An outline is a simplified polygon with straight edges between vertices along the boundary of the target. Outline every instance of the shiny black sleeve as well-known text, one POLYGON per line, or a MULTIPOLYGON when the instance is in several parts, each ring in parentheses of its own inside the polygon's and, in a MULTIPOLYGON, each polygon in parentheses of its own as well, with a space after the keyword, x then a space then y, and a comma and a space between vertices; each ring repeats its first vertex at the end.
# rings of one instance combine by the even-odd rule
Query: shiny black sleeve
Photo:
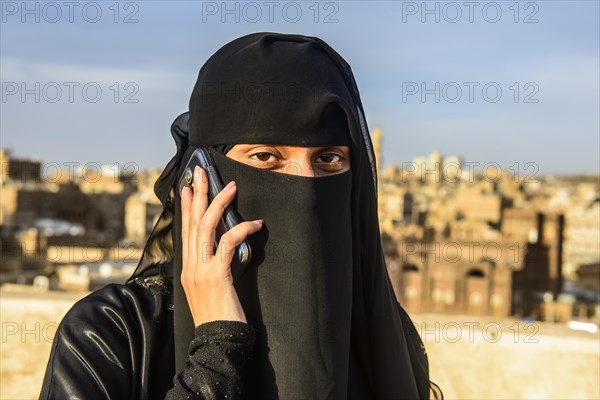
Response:
POLYGON ((252 357, 256 331, 252 325, 243 322, 219 320, 205 323, 195 328, 195 337, 190 344, 186 369, 176 374, 173 380, 174 386, 167 394, 166 400, 185 399, 201 399, 205 400, 222 399, 244 399, 244 389, 242 383, 243 370, 247 361, 252 357))
POLYGON ((162 399, 172 384, 173 371, 172 342, 169 314, 166 310, 167 297, 134 284, 128 285, 109 285, 87 296, 75 304, 62 320, 55 335, 40 395, 40 400, 71 399, 143 399, 147 400, 162 399))

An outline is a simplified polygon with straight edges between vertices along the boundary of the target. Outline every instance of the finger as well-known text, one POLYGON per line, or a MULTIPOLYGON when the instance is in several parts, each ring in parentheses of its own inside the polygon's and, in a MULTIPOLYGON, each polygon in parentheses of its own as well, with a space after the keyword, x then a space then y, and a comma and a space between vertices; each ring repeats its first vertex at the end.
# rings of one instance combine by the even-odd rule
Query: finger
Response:
POLYGON ((263 224, 263 220, 258 220, 254 221, 248 221, 240 223, 221 236, 220 242, 216 252, 216 257, 218 260, 217 264, 220 264, 220 268, 229 268, 235 253, 235 248, 241 244, 248 236, 256 232, 262 228, 263 224))
POLYGON ((195 266, 199 256, 201 260, 206 259, 208 256, 212 257, 212 253, 209 255, 204 254, 197 241, 199 235, 198 231, 200 227, 200 222, 208 204, 208 184, 205 170, 200 167, 196 166, 194 170, 194 191, 192 199, 191 212, 189 223, 188 250, 188 260, 193 262, 195 266))
POLYGON ((236 190, 237 188, 234 181, 231 181, 222 191, 217 194, 206 210, 200 224, 200 239, 203 244, 203 247, 213 250, 215 241, 215 232, 223 214, 224 210, 231 202, 235 196, 236 190))
POLYGON ((199 171, 197 180, 194 184, 194 194, 201 194, 200 196, 196 196, 197 206, 198 211, 199 219, 200 220, 204 214, 208 206, 209 202, 209 189, 208 178, 206 170, 200 167, 197 167, 199 171))
POLYGON ((183 269, 187 265, 188 259, 188 253, 189 225, 190 213, 192 205, 192 190, 188 187, 183 187, 181 194, 181 217, 182 233, 181 231, 182 239, 182 257, 183 269))
POLYGON ((195 256, 190 254, 189 238, 190 234, 192 203, 193 194, 192 189, 188 187, 183 187, 181 194, 181 213, 182 229, 181 233, 182 237, 182 262, 181 281, 187 297, 187 287, 189 282, 191 282, 190 269, 193 270, 190 266, 191 264, 195 264, 195 256))

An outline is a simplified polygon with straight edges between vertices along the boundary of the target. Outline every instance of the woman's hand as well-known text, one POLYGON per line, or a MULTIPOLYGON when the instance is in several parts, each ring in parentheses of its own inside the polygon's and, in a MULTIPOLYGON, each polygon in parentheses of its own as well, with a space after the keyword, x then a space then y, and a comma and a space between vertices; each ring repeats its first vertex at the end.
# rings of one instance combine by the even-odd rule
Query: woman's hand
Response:
POLYGON ((263 220, 243 222, 222 235, 215 254, 214 248, 216 229, 226 206, 230 204, 236 193, 237 187, 232 180, 208 205, 208 180, 206 172, 201 167, 194 167, 194 192, 185 186, 181 194, 182 228, 182 250, 183 266, 181 280, 194 321, 195 326, 215 320, 230 320, 247 322, 245 315, 234 287, 230 265, 235 253, 235 248, 249 235, 261 229, 263 220))

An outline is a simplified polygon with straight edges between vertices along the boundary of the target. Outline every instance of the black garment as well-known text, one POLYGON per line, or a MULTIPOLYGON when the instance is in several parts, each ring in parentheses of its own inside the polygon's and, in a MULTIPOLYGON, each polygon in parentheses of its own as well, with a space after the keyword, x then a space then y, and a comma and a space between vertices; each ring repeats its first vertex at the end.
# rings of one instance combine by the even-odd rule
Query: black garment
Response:
POLYGON ((158 277, 144 279, 140 278, 125 285, 111 284, 87 296, 75 304, 60 323, 55 336, 39 399, 163 399, 167 391, 173 386, 174 364, 172 320, 172 299, 168 281, 158 277))
POLYGON ((352 170, 338 174, 316 178, 292 175, 264 170, 238 162, 210 149, 216 164, 225 182, 232 180, 237 182, 236 208, 244 220, 264 219, 263 229, 248 238, 252 251, 252 261, 246 266, 234 285, 247 319, 257 330, 255 355, 244 377, 250 397, 265 399, 342 399, 347 397, 352 304, 352 246, 350 200, 352 170))
MULTIPOLYGON (((174 190, 181 171, 195 147, 215 145, 219 153, 227 146, 245 143, 266 143, 305 146, 349 144, 352 170, 334 177, 309 178, 296 176, 286 183, 264 184, 261 178, 238 177, 237 207, 243 219, 270 217, 261 231, 250 237, 253 253, 251 264, 235 285, 249 322, 257 331, 253 359, 247 362, 246 387, 250 398, 372 399, 429 399, 428 361, 422 343, 409 317, 397 302, 389 280, 382 251, 377 214, 375 159, 361 101, 350 67, 335 51, 318 38, 270 33, 257 33, 234 40, 215 53, 201 69, 190 103, 190 116, 182 114, 171 127, 178 149, 154 187, 164 210, 147 242, 140 263, 122 295, 105 307, 107 293, 101 291, 87 308, 94 314, 107 314, 96 321, 81 314, 81 307, 67 321, 86 320, 85 329, 66 338, 60 334, 50 357, 65 393, 78 393, 80 372, 73 370, 84 368, 83 378, 94 380, 99 388, 115 385, 126 388, 123 398, 149 398, 167 391, 176 372, 185 369, 190 342, 194 339, 194 326, 181 283, 181 220, 178 193, 174 190), (164 309, 164 298, 148 302, 148 295, 129 286, 140 279, 173 282, 173 318, 164 309), (267 251, 280 240, 293 237, 302 252, 298 255, 312 261, 303 271, 298 262, 284 258, 277 264, 277 252, 267 251), (331 204, 326 204, 327 185, 307 181, 329 179, 340 190, 339 207, 329 216, 331 204), (299 199, 308 199, 312 209, 270 202, 268 194, 293 202, 297 184, 299 199), (332 225, 343 226, 342 234, 323 241, 332 225), (318 256, 311 253, 311 243, 320 246, 318 256), (256 374, 261 386, 253 386, 252 373, 256 374), (117 344, 114 351, 107 344, 112 338, 117 344), (285 232, 287 222, 297 228, 285 232), (300 309, 306 303, 308 312, 300 309), (298 228, 303 233, 294 237, 298 228)), ((224 176, 236 176, 225 167, 236 163, 213 152, 224 176)), ((251 171, 262 177, 279 172, 251 171)), ((239 170, 252 169, 244 164, 239 170)))
POLYGON ((158 278, 139 278, 125 285, 111 284, 87 296, 75 304, 62 321, 57 331, 39 399, 170 399, 246 399, 242 378, 245 364, 252 357, 256 331, 251 325, 237 321, 213 321, 199 325, 195 330, 195 337, 190 344, 186 368, 175 375, 173 345, 172 316, 172 294, 169 289, 169 282, 158 278))
POLYGON ((195 328, 195 336, 190 345, 187 368, 178 374, 174 380, 175 387, 167 393, 166 400, 175 400, 191 398, 198 399, 239 399, 246 398, 243 383, 243 371, 247 361, 252 357, 256 330, 251 325, 238 321, 224 321, 220 320, 204 323, 195 328))
MULTIPOLYGON (((222 47, 202 66, 190 100, 189 132, 174 159, 184 164, 195 147, 259 143, 306 146, 350 145, 351 179, 339 188, 341 193, 349 193, 350 205, 340 201, 341 195, 328 202, 325 195, 327 187, 308 189, 303 185, 298 186, 298 196, 314 206, 312 210, 301 205, 285 207, 286 203, 297 205, 293 196, 298 176, 286 183, 271 184, 269 171, 261 170, 254 175, 238 174, 238 208, 243 219, 270 217, 261 230, 249 238, 253 249, 265 249, 265 258, 254 260, 236 286, 236 292, 243 286, 248 289, 240 298, 249 322, 257 328, 256 369, 266 383, 250 392, 257 398, 299 398, 300 381, 306 398, 428 398, 430 385, 427 358, 417 333, 399 306, 389 280, 382 250, 377 211, 375 159, 359 93, 349 65, 325 42, 313 37, 272 33, 256 33, 239 38, 222 47), (294 237, 296 247, 306 249, 313 245, 313 234, 320 245, 321 257, 304 252, 300 256, 313 261, 301 275, 292 272, 289 276, 303 276, 291 284, 277 268, 277 252, 266 252, 270 242, 294 237), (345 269, 335 264, 336 255, 350 256, 345 269), (301 231, 307 226, 306 233, 297 236, 285 230, 287 223, 301 231), (343 235, 331 235, 331 225, 340 225, 343 235), (292 299, 297 300, 288 313, 273 311, 293 303, 292 299), (296 312, 300 303, 317 312, 296 312), (302 326, 296 336, 290 334, 289 326, 302 326), (277 232, 264 242, 265 232, 277 232), (338 201, 340 210, 329 214, 338 201), (331 326, 337 326, 339 331, 332 333, 331 326), (325 293, 335 293, 337 297, 328 297, 325 293), (324 240, 329 235, 336 243, 324 240), (300 340, 286 340, 287 335, 300 340), (278 290, 280 285, 291 290, 278 290)), ((185 305, 174 309, 176 368, 180 367, 192 331, 191 314, 185 305)), ((177 193, 174 193, 174 291, 176 304, 186 304, 179 278, 181 267, 177 193)), ((170 192, 175 167, 161 177, 156 187, 164 194, 170 192)), ((279 259, 280 271, 301 271, 296 262, 279 259)), ((236 175, 221 171, 229 178, 236 175)))

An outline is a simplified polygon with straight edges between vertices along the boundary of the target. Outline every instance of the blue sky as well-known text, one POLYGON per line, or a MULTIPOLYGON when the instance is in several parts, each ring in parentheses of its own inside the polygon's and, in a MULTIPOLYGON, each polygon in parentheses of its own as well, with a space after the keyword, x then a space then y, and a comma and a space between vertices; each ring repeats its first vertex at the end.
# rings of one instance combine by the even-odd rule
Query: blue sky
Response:
POLYGON ((2 94, 0 124, 2 147, 10 147, 16 156, 36 156, 49 163, 133 163, 141 168, 163 167, 176 151, 168 129, 174 117, 185 111, 199 68, 218 47, 241 35, 258 31, 298 33, 322 37, 350 63, 357 79, 370 128, 380 127, 384 134, 383 164, 400 164, 437 149, 446 155, 460 155, 468 162, 497 163, 506 168, 535 162, 541 173, 598 173, 600 160, 599 1, 413 2, 402 1, 280 2, 226 2, 227 14, 222 2, 162 1, 113 2, 75 2, 72 10, 62 2, 1 1, 2 17, 0 41, 2 94), (421 89, 430 90, 423 98, 421 89))

